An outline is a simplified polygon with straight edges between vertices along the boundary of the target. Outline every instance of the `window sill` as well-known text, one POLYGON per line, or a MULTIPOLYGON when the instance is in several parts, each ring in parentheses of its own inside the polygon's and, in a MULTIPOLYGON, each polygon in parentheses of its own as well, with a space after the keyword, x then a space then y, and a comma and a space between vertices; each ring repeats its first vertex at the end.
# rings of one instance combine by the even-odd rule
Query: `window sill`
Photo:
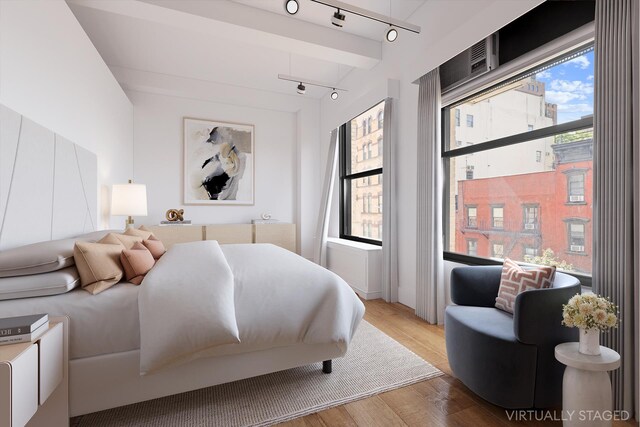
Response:
POLYGON ((588 254, 584 252, 566 251, 565 253, 567 254, 579 256, 588 256, 588 254))
POLYGON ((344 246, 357 249, 368 251, 381 251, 382 247, 378 245, 354 241, 345 239, 341 239, 336 237, 328 237, 327 242, 331 245, 344 246))

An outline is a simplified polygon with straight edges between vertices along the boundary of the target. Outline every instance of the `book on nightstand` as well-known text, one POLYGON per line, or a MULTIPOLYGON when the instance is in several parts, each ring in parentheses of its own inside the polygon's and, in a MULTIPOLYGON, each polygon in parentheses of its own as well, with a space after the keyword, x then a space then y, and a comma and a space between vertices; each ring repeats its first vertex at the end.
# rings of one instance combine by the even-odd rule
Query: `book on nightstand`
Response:
POLYGON ((30 334, 36 331, 41 326, 48 322, 48 314, 37 314, 35 315, 30 315, 5 318, 0 318, 0 339, 12 336, 30 334))
POLYGON ((46 322, 40 326, 32 332, 18 335, 0 336, 0 346, 5 345, 21 343, 30 342, 34 341, 40 337, 43 333, 47 331, 50 323, 46 322))

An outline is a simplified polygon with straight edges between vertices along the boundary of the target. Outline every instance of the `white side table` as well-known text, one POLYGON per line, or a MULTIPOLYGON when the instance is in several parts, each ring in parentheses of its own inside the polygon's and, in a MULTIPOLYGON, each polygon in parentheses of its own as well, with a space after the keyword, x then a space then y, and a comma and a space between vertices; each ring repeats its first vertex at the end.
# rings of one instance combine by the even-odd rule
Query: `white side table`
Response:
POLYGON ((606 411, 612 411, 612 392, 610 378, 606 372, 617 369, 620 365, 620 355, 613 350, 603 346, 600 347, 601 355, 593 356, 581 354, 578 349, 580 343, 574 342, 558 344, 555 348, 555 358, 566 366, 563 379, 563 426, 567 427, 580 426, 611 426, 611 422, 605 415, 612 415, 606 411))

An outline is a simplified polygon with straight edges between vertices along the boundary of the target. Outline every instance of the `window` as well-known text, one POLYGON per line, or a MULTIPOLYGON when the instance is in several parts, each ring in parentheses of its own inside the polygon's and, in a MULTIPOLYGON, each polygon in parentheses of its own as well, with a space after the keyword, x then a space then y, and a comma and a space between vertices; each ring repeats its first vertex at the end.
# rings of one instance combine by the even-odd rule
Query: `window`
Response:
POLYGON ((458 127, 460 126, 460 111, 459 109, 455 109, 455 126, 458 127))
POLYGON ((477 228, 477 207, 475 206, 467 206, 467 227, 472 228, 477 228))
POLYGON ((468 165, 466 168, 466 179, 468 180, 472 180, 474 177, 474 166, 472 165, 468 165))
POLYGON ((378 112, 377 123, 377 128, 378 130, 383 129, 384 116, 384 112, 385 111, 381 110, 378 112))
POLYGON ((516 75, 461 98, 442 108, 442 153, 445 175, 443 212, 445 241, 444 259, 471 264, 496 264, 500 248, 493 245, 502 245, 502 256, 524 262, 540 256, 545 259, 540 262, 563 265, 564 270, 579 277, 583 285, 590 286, 592 266, 591 252, 592 206, 589 202, 592 191, 594 133, 593 129, 594 57, 593 48, 588 46, 551 59, 535 68, 523 69, 516 75), (473 120, 473 131, 455 126, 459 117, 466 118, 469 126, 473 120))
POLYGON ((467 254, 471 256, 477 256, 477 240, 475 239, 467 239, 467 254))
POLYGON ((585 252, 585 222, 568 222, 568 233, 569 247, 568 249, 570 252, 583 253, 585 252))
POLYGON ((504 245, 501 243, 493 243, 492 246, 492 257, 502 259, 504 258, 504 245))
POLYGON ((504 228, 504 206, 491 206, 491 224, 492 228, 496 229, 500 229, 504 228))
POLYGON ((467 127, 471 127, 471 129, 474 125, 474 116, 470 114, 467 114, 466 119, 466 121, 467 127))
POLYGON ((572 172, 567 174, 568 184, 568 203, 583 203, 585 200, 585 174, 582 172, 572 172))
POLYGON ((384 114, 384 101, 339 127, 340 217, 340 237, 346 239, 381 245, 381 233, 383 197, 382 184, 383 163, 382 142, 384 136, 381 130, 376 130, 379 136, 378 141, 377 155, 374 155, 374 143, 365 136, 371 132, 373 117, 379 117, 384 114), (356 128, 360 122, 364 130, 361 134, 351 130, 356 128), (362 149, 361 160, 356 154, 362 149))
POLYGON ((539 229, 538 225, 539 205, 524 205, 523 210, 524 210, 523 214, 524 218, 523 223, 523 227, 524 231, 528 231, 531 232, 539 229))
POLYGON ((528 125, 528 131, 532 131, 534 128, 534 126, 532 125, 528 125))

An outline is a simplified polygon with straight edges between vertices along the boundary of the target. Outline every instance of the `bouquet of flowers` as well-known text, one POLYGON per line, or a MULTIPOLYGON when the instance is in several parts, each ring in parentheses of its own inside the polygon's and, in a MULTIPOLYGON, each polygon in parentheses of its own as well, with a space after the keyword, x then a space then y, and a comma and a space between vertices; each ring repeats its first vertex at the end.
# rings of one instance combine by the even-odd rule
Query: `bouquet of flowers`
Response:
POLYGON ((568 327, 576 327, 584 329, 597 329, 603 331, 609 328, 614 328, 618 326, 618 307, 608 299, 595 294, 589 293, 587 294, 577 294, 570 299, 568 303, 563 305, 563 319, 562 324, 568 327))

